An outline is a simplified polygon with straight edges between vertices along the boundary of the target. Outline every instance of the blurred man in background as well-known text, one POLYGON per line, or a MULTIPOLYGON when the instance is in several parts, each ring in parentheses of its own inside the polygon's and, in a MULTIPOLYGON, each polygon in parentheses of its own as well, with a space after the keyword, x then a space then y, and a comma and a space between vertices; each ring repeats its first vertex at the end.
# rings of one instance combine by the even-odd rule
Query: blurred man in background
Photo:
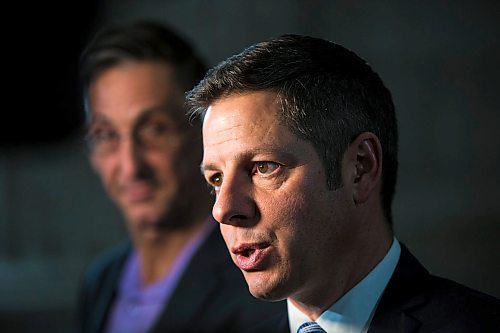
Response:
POLYGON ((81 72, 85 105, 89 120, 87 137, 89 142, 91 163, 110 197, 122 211, 131 240, 116 247, 97 258, 86 272, 81 292, 81 331, 86 332, 237 332, 256 320, 283 308, 278 304, 268 304, 252 298, 244 281, 228 255, 218 229, 209 214, 211 199, 199 171, 202 149, 200 128, 187 123, 184 107, 184 93, 204 76, 205 67, 189 45, 174 33, 155 23, 143 22, 100 32, 87 47, 82 57, 81 72))

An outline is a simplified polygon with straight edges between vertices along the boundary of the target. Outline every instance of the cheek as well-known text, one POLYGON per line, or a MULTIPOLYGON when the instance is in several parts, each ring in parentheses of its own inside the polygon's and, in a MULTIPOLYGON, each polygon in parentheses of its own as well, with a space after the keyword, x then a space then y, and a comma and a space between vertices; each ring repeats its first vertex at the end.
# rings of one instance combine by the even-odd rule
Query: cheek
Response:
POLYGON ((92 161, 92 167, 96 174, 100 177, 101 181, 108 191, 112 191, 113 185, 116 181, 117 168, 116 164, 113 160, 107 159, 109 160, 98 160, 94 158, 92 161))
POLYGON ((276 238, 281 254, 285 257, 291 255, 297 245, 303 240, 304 232, 308 227, 303 225, 307 222, 307 217, 303 215, 310 207, 306 207, 306 201, 303 195, 295 193, 291 196, 291 192, 277 196, 279 197, 274 196, 268 200, 262 210, 263 220, 267 222, 265 227, 271 230, 276 238))
POLYGON ((104 177, 104 173, 107 168, 106 167, 106 160, 100 159, 95 156, 96 155, 91 155, 90 160, 89 160, 93 171, 100 177, 102 178, 104 177))
POLYGON ((302 187, 294 186, 285 186, 277 191, 271 191, 269 195, 264 195, 260 205, 263 216, 268 216, 277 229, 281 229, 289 231, 294 231, 302 221, 302 216, 310 211, 311 207, 308 207, 307 203, 308 201, 307 194, 302 187))
POLYGON ((330 195, 324 192, 316 186, 310 187, 308 183, 301 183, 300 186, 288 187, 277 196, 273 195, 267 202, 265 211, 262 213, 267 215, 278 240, 281 250, 287 252, 287 256, 296 257, 304 256, 306 252, 311 252, 321 240, 328 237, 331 232, 328 227, 331 223, 329 218, 327 218, 329 207, 328 199, 330 195))

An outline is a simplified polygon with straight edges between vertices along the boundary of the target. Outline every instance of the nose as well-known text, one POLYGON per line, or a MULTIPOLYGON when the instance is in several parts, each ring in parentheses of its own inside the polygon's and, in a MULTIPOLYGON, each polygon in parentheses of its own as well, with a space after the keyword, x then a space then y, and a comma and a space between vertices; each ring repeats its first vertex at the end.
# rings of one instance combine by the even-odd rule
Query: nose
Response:
POLYGON ((255 221, 255 217, 257 213, 256 205, 251 192, 251 183, 235 179, 237 178, 229 179, 225 177, 217 195, 215 203, 212 212, 213 216, 219 223, 233 225, 235 226, 248 227, 255 221))
POLYGON ((128 138, 120 142, 119 160, 122 176, 126 179, 132 179, 136 178, 141 174, 141 170, 144 168, 145 162, 144 157, 144 153, 139 145, 132 139, 128 138))

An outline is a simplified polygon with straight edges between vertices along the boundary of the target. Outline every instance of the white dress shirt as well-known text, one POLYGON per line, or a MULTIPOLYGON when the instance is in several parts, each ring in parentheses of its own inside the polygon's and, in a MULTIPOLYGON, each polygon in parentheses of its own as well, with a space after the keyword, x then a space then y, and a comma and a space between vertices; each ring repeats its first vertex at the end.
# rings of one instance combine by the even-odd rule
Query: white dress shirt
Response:
MULTIPOLYGON (((394 238, 393 242, 389 250, 385 256, 374 269, 353 288, 349 291, 328 309, 320 315, 316 321, 327 333, 366 333, 378 303, 383 292, 392 275, 399 260, 401 249, 398 241, 394 238)), ((287 300, 288 312, 291 333, 296 333, 299 326, 305 322, 313 321, 295 307, 289 300, 287 300)))

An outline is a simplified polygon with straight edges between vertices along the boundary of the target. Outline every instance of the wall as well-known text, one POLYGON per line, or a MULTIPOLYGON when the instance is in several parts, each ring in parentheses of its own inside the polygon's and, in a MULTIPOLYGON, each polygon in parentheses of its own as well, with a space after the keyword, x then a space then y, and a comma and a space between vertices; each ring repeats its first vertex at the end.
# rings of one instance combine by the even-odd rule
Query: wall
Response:
MULTIPOLYGON (((498 136, 494 134, 499 124, 500 96, 498 92, 500 85, 499 4, 491 2, 445 1, 426 2, 412 1, 305 1, 147 1, 115 0, 105 2, 93 18, 92 32, 106 24, 126 22, 138 18, 153 18, 169 24, 193 42, 211 65, 255 42, 284 33, 303 33, 325 38, 341 43, 364 57, 381 76, 393 94, 400 125, 400 173, 394 209, 395 230, 399 239, 406 243, 430 270, 499 297, 500 293, 500 245, 497 240, 500 234, 499 175, 500 160, 498 136)), ((120 215, 106 197, 87 163, 84 146, 78 136, 68 136, 64 141, 44 144, 0 149, 0 328, 9 326, 11 332, 38 332, 36 322, 54 332, 71 332, 77 286, 83 268, 97 252, 123 238, 125 234, 120 215)))

